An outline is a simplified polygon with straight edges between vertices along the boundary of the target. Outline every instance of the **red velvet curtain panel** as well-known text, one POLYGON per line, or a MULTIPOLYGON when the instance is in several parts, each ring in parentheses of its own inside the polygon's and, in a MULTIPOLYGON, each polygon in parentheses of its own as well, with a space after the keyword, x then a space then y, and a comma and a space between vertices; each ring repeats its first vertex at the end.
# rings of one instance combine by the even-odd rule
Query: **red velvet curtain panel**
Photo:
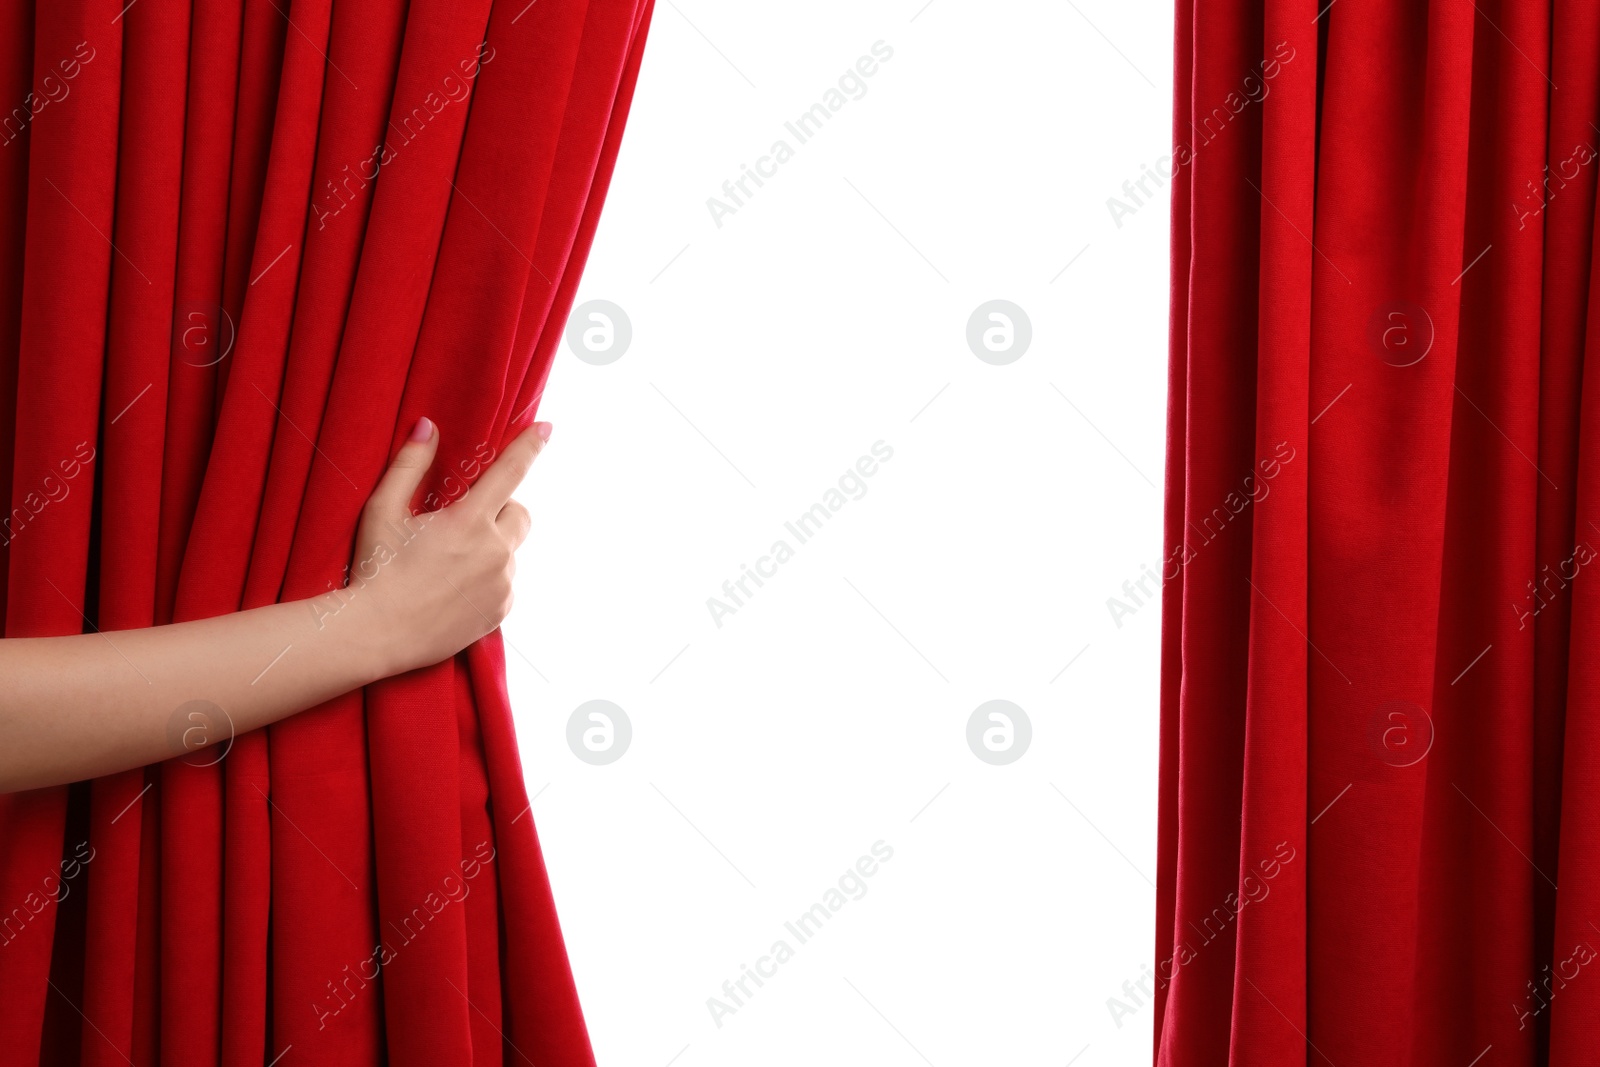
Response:
MULTIPOLYGON (((650 14, 651 0, 337 0, 70 0, 38 4, 0 0, 0 486, 12 509, 0 523, 7 636, 135 628, 322 594, 336 611, 361 507, 399 442, 421 414, 441 425, 440 457, 426 489, 435 507, 460 495, 504 443, 531 421, 598 219, 630 102, 650 14)), ((0 797, 0 1062, 97 1065, 593 1064, 524 789, 496 634, 440 666, 387 681, 250 736, 230 737, 224 708, 174 709, 175 729, 206 741, 182 759, 86 784, 0 797)))
POLYGON ((1172 316, 1158 900, 1156 1061, 1161 1064, 1580 1065, 1600 1057, 1600 576, 1600 372, 1588 364, 1600 347, 1595 198, 1600 162, 1600 9, 1590 3, 1439 0, 1406 4, 1316 0, 1183 0, 1177 13, 1172 316))

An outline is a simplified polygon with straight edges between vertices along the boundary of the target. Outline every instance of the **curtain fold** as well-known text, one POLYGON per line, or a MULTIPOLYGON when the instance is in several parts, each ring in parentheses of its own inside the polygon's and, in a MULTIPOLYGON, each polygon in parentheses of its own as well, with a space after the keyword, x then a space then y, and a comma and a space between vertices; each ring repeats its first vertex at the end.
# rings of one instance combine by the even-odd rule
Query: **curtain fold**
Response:
MULTIPOLYGON (((322 595, 336 608, 343 590, 360 509, 406 432, 422 414, 441 425, 441 449, 424 498, 434 508, 458 497, 506 442, 530 424, 598 219, 632 98, 651 0, 594 0, 564 5, 426 0, 277 0, 1 3, 0 10, 0 117, 0 480, 13 510, 0 531, 7 636, 114 631, 322 595)), ((233 737, 223 708, 173 709, 209 742, 182 759, 72 787, 0 797, 0 1026, 7 1062, 180 1065, 304 1063, 594 1063, 523 785, 497 632, 450 661, 352 693, 259 732, 233 737)), ((261 669, 292 668, 292 650, 263 650, 261 669)))
POLYGON ((1600 376, 1585 373, 1600 340, 1594 284, 1596 172, 1600 167, 1600 10, 1578 3, 1328 4, 1311 0, 1184 0, 1177 9, 1171 362, 1166 512, 1155 1058, 1158 1064, 1586 1064, 1600 1056, 1600 665, 1600 604, 1590 566, 1600 554, 1600 376))

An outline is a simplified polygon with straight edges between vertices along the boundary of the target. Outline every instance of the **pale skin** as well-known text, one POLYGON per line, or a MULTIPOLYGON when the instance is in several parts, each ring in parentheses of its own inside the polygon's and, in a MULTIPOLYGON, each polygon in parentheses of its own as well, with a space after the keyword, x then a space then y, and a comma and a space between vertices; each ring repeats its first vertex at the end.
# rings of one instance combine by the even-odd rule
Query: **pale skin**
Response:
POLYGON ((440 430, 423 418, 403 445, 362 512, 350 585, 339 594, 272 605, 198 621, 100 634, 0 640, 0 794, 79 781, 183 756, 192 741, 172 721, 189 702, 206 701, 224 710, 232 733, 244 734, 381 679, 443 661, 495 629, 511 609, 515 551, 528 535, 531 521, 527 510, 510 498, 550 436, 550 424, 539 422, 512 442, 466 493, 437 511, 414 514, 414 497, 437 452, 440 430))

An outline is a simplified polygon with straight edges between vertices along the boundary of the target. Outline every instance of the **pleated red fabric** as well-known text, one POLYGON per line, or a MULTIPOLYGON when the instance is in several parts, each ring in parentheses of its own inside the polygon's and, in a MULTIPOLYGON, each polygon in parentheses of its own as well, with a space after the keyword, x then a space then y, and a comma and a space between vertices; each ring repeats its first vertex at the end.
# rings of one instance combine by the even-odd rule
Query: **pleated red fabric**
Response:
POLYGON ((1164 609, 1155 1057, 1158 1064, 1582 1065, 1600 1061, 1600 583, 1600 373, 1586 373, 1600 342, 1595 199, 1600 147, 1600 8, 1567 0, 1330 4, 1323 0, 1184 0, 1177 10, 1171 361, 1164 609))
MULTIPOLYGON (((597 225, 637 77, 652 0, 451 0, 67 0, 38 4, 0 0, 0 486, 12 509, 0 522, 0 579, 8 637, 110 631, 209 616, 342 589, 361 507, 408 429, 424 414, 441 426, 441 453, 425 488, 430 507, 458 498, 503 445, 530 424, 597 225)), ((231 739, 215 710, 201 718, 212 744, 184 759, 75 786, 0 797, 0 1063, 199 1065, 594 1063, 523 784, 497 631, 451 661, 355 692, 266 730, 231 739)))

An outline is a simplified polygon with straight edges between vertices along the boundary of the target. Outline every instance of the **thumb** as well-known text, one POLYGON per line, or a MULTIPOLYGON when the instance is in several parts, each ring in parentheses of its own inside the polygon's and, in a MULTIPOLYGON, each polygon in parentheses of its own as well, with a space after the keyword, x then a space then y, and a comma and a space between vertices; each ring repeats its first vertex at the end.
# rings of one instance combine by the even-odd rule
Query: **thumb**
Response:
POLYGON ((374 491, 367 505, 369 514, 382 519, 402 520, 411 516, 411 502, 430 467, 437 451, 439 438, 436 426, 426 417, 421 417, 417 422, 374 491))

